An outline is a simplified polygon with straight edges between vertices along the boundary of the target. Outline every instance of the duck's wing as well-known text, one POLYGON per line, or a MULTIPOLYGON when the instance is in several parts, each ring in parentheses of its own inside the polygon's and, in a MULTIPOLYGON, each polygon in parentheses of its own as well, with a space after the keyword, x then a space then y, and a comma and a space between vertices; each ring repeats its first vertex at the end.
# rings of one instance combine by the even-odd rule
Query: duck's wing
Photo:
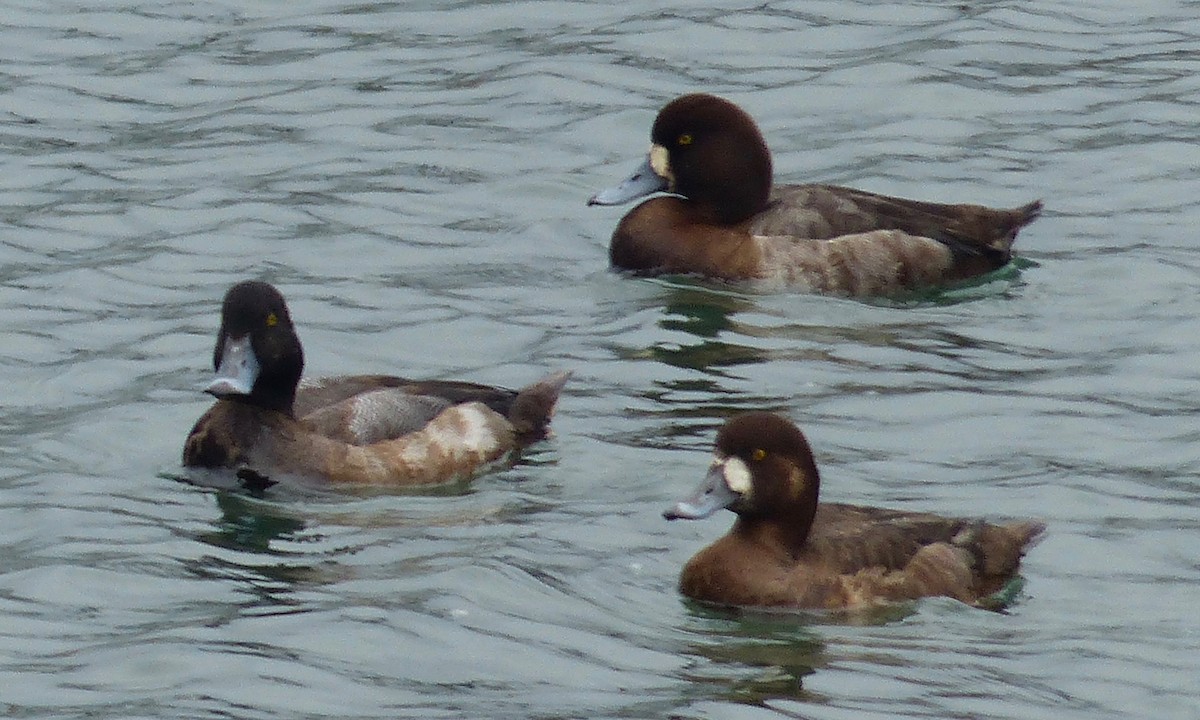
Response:
POLYGON ((346 376, 301 381, 293 413, 313 432, 354 445, 365 445, 398 437, 421 429, 440 412, 450 406, 478 402, 506 418, 519 442, 530 443, 545 437, 559 395, 570 373, 556 372, 517 390, 460 381, 414 380, 394 376, 374 375, 346 376))
POLYGON ((992 272, 1011 261, 1011 249, 1018 230, 1040 215, 1041 202, 1003 211, 976 205, 947 205, 895 198, 838 186, 804 185, 783 187, 775 191, 771 205, 751 221, 751 231, 759 252, 762 279, 819 293, 853 296, 889 295, 956 282, 992 272))
POLYGON ((942 204, 892 197, 841 186, 809 184, 779 186, 773 190, 768 207, 756 217, 751 232, 757 235, 778 235, 815 239, 827 239, 877 230, 898 230, 915 236, 931 238, 945 244, 957 256, 980 258, 993 268, 1007 263, 1018 231, 1038 217, 1043 209, 1040 200, 1016 208, 999 209, 973 204, 942 204))
POLYGON ((873 599, 898 599, 942 595, 973 603, 995 591, 1016 573, 1020 559, 1045 529, 1043 523, 1032 521, 1005 524, 849 505, 823 504, 818 510, 805 552, 806 562, 815 567, 824 567, 850 604, 862 604, 873 599))
POLYGON ((894 570, 904 568, 922 547, 939 542, 950 542, 968 525, 969 521, 926 513, 914 513, 871 507, 832 503, 821 503, 818 508, 806 545, 809 552, 834 571, 850 573, 872 567, 894 570))
POLYGON ((441 398, 452 404, 471 402, 480 402, 505 416, 517 395, 516 391, 504 388, 459 381, 429 380, 414 380, 398 376, 380 375, 350 375, 318 378, 304 378, 299 385, 294 406, 295 417, 302 417, 322 408, 330 406, 362 393, 385 389, 395 389, 411 395, 441 398))
POLYGON ((395 439, 420 430, 442 411, 454 404, 442 398, 411 394, 400 388, 385 388, 358 393, 338 402, 321 407, 299 418, 300 422, 311 432, 352 445, 368 445, 379 441, 395 439))

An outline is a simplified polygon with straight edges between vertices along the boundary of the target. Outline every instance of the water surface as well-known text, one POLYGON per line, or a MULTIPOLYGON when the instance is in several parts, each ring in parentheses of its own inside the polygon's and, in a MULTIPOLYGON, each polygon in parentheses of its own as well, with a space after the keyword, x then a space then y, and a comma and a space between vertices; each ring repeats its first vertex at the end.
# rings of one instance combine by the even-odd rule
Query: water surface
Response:
POLYGON ((782 4, 400 3, 0 2, 0 146, 0 398, 0 707, 15 717, 226 717, 1197 718, 1198 438, 1196 214, 1200 28, 1196 3, 895 3, 846 0, 782 4), (761 122, 783 180, 840 182, 883 193, 1009 206, 1044 197, 1049 211, 1020 237, 1020 267, 966 291, 901 303, 870 303, 618 276, 605 269, 607 239, 622 210, 584 207, 587 196, 624 176, 644 151, 655 110, 677 93, 711 90, 739 102, 761 122), (271 280, 288 296, 312 373, 382 371, 519 386, 554 368, 575 371, 555 422, 557 436, 513 467, 443 491, 413 495, 276 490, 261 499, 173 482, 183 436, 209 402, 202 394, 222 292, 246 276, 271 280), (948 513, 1045 518, 1050 533, 1025 562, 1026 591, 1007 615, 931 599, 855 624, 809 615, 723 615, 681 601, 673 586, 680 566, 730 520, 666 524, 658 512, 700 480, 715 427, 737 409, 778 409, 800 422, 818 452, 826 498, 948 513))

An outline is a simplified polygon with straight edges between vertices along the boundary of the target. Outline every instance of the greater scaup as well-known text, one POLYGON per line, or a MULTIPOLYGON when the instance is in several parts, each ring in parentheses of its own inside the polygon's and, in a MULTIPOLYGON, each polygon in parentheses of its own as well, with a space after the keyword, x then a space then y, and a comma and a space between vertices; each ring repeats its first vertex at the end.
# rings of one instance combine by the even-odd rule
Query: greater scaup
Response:
POLYGON ((646 275, 693 274, 731 281, 754 280, 808 292, 850 296, 881 296, 948 284, 990 272, 1008 263, 1018 230, 1038 217, 1043 207, 1039 200, 1011 210, 964 204, 940 204, 896 198, 838 186, 816 184, 772 186, 772 157, 754 120, 733 102, 708 94, 688 94, 673 100, 660 111, 651 130, 652 145, 647 160, 628 180, 589 199, 589 205, 617 205, 659 191, 673 194, 647 199, 624 216, 611 237, 610 260, 614 267, 646 275))
POLYGON ((839 609, 850 609, 928 596, 946 596, 976 605, 1006 586, 1015 577, 1022 554, 1044 532, 1044 524, 1034 521, 994 524, 979 520, 841 504, 818 503, 819 475, 808 442, 797 426, 779 415, 754 411, 730 418, 718 433, 714 459, 698 492, 663 512, 667 519, 698 519, 727 507, 738 515, 730 532, 694 556, 684 567, 678 584, 682 593, 690 598, 723 605, 839 609))
POLYGON ((336 483, 368 483, 406 485, 440 483, 464 477, 520 447, 542 438, 568 373, 554 373, 518 391, 460 382, 414 381, 388 376, 353 376, 317 381, 297 394, 304 363, 302 349, 283 296, 266 282, 246 281, 234 285, 225 296, 213 363, 217 375, 205 390, 219 399, 194 425, 185 443, 182 462, 189 467, 232 468, 258 482, 277 476, 308 476, 336 483))

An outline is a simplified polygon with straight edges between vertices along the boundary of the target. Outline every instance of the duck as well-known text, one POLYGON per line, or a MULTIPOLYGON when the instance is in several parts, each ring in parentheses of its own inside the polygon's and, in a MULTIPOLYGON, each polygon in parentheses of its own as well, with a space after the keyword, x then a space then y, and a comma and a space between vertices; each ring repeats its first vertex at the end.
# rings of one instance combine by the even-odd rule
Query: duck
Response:
POLYGON ((807 438, 791 420, 771 412, 747 412, 730 417, 716 434, 714 458, 697 492, 669 507, 662 515, 668 520, 705 518, 724 508, 738 516, 729 532, 691 558, 680 573, 679 590, 684 596, 713 605, 821 610, 858 610, 940 595, 971 605, 995 609, 996 598, 1010 595, 1024 553, 1043 535, 1045 524, 1035 520, 1000 523, 857 505, 818 502, 820 477, 807 438))
POLYGON ((182 456, 184 466, 192 468, 229 468, 254 489, 263 489, 283 477, 311 478, 331 484, 375 484, 401 486, 440 484, 467 477, 549 434, 549 423, 569 373, 554 372, 517 391, 456 381, 423 381, 385 375, 339 376, 300 383, 304 368, 303 349, 283 295, 269 283, 249 279, 231 286, 224 297, 213 361, 215 376, 204 390, 217 400, 196 422, 185 440, 182 456))
POLYGON ((623 216, 610 238, 609 256, 612 267, 642 276, 689 274, 729 282, 744 281, 801 292, 853 297, 892 296, 957 284, 999 269, 1012 261, 1012 248, 1019 230, 1038 218, 1044 206, 1039 199, 1009 210, 970 204, 942 204, 887 196, 841 186, 820 184, 774 185, 771 154, 752 116, 731 101, 704 92, 680 96, 662 107, 653 124, 648 157, 628 179, 591 197, 588 205, 618 205, 656 193, 670 193, 645 200, 623 216))

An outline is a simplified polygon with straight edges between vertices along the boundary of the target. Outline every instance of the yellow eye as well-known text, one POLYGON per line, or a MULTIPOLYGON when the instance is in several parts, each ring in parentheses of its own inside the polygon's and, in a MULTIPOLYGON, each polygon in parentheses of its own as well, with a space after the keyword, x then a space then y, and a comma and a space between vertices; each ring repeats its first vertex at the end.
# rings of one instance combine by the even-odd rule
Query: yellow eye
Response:
POLYGON ((765 458, 767 454, 765 450, 760 448, 755 450, 751 453, 751 457, 753 461, 761 461, 765 458))
POLYGON ((692 135, 688 133, 684 133, 678 137, 677 143, 682 146, 690 145, 694 139, 692 135))
POLYGON ((266 319, 266 327, 273 327, 278 324, 278 318, 275 313, 269 313, 266 319))

